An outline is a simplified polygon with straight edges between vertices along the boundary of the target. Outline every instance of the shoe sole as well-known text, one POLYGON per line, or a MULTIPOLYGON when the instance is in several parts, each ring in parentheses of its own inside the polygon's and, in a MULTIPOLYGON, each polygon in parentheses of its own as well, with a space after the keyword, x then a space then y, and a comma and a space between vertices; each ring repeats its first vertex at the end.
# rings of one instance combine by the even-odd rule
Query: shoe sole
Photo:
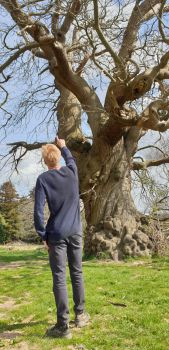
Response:
POLYGON ((55 334, 45 334, 44 337, 57 338, 62 338, 71 339, 72 338, 72 334, 70 332, 69 334, 61 335, 57 334, 59 335, 55 334))
POLYGON ((72 339, 72 334, 67 334, 69 335, 46 335, 43 337, 55 338, 57 338, 60 339, 58 338, 62 339, 60 338, 64 339, 62 338, 67 339, 72 339))
POLYGON ((67 339, 72 339, 72 334, 68 334, 68 335, 61 337, 67 339))
POLYGON ((78 328, 82 328, 89 325, 90 321, 89 319, 88 321, 87 321, 83 323, 76 323, 75 321, 75 326, 78 328))

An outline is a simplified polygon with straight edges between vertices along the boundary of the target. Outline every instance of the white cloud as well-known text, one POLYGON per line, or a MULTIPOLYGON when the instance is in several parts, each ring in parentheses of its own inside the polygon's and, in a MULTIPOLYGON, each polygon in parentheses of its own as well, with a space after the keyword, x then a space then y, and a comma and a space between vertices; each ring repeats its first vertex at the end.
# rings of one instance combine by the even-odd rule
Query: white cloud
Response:
MULTIPOLYGON (((0 181, 0 185, 1 185, 6 181, 11 180, 17 191, 20 195, 27 195, 34 187, 35 186, 37 177, 43 172, 47 170, 47 168, 43 163, 42 165, 41 156, 41 151, 39 150, 35 150, 37 151, 32 151, 27 153, 23 159, 19 164, 18 169, 18 174, 15 170, 13 173, 9 164, 6 165, 1 172, 0 181)), ((62 158, 61 162, 61 166, 65 164, 62 158)))
POLYGON ((0 184, 1 184, 6 181, 11 180, 19 194, 24 195, 28 194, 31 189, 35 186, 36 180, 38 175, 47 169, 42 165, 41 160, 41 152, 39 151, 33 151, 28 153, 27 153, 24 158, 20 163, 18 167, 19 174, 15 170, 13 173, 9 164, 7 164, 1 173, 0 184))

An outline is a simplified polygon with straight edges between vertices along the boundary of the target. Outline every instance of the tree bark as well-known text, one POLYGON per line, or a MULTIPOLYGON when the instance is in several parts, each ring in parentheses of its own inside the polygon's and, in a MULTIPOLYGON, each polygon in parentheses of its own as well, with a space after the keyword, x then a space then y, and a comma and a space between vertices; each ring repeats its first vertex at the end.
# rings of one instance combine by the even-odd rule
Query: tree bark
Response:
MULTIPOLYGON (((94 162, 95 166, 95 177, 91 175, 90 159, 86 167, 87 171, 86 176, 91 187, 87 192, 87 179, 81 179, 80 182, 84 191, 82 197, 84 202, 87 226, 85 236, 84 245, 85 253, 88 255, 92 254, 110 257, 115 260, 121 259, 125 256, 147 256, 151 254, 152 246, 147 218, 136 210, 131 194, 131 185, 130 160, 126 151, 126 144, 122 140, 112 149, 104 146, 104 159, 102 154, 100 157, 100 172, 96 167, 97 162, 94 162)), ((98 158, 99 151, 95 158, 98 158)))
POLYGON ((75 95, 65 88, 58 84, 56 85, 60 93, 60 99, 57 105, 57 119, 59 124, 58 127, 58 133, 60 138, 64 138, 68 143, 69 141, 70 140, 74 140, 78 141, 79 140, 83 141, 83 136, 81 128, 81 112, 82 114, 81 106, 78 100, 75 95))

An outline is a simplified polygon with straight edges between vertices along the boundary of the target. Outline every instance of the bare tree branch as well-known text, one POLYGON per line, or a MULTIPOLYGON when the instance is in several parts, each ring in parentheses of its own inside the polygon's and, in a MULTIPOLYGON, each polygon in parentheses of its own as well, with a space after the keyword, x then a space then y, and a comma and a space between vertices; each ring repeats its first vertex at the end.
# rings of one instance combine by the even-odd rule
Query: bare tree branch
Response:
POLYGON ((20 55, 24 53, 28 50, 30 50, 39 46, 39 44, 35 42, 34 42, 30 43, 30 44, 23 47, 22 47, 17 51, 4 63, 0 66, 0 73, 2 73, 13 61, 17 60, 17 59, 20 55))
POLYGON ((27 142, 23 141, 20 141, 16 142, 7 144, 7 146, 13 146, 9 152, 10 155, 12 152, 16 152, 19 147, 23 147, 24 148, 28 151, 35 150, 40 148, 44 145, 48 143, 55 143, 52 141, 53 142, 48 141, 50 142, 36 142, 32 144, 28 144, 27 142))
POLYGON ((141 170, 145 169, 144 170, 149 167, 159 166, 165 164, 169 163, 169 157, 165 157, 167 158, 163 158, 158 160, 145 160, 142 162, 133 162, 132 165, 132 170, 141 170))
POLYGON ((59 0, 55 0, 55 3, 54 10, 51 16, 51 30, 53 35, 56 35, 56 33, 58 29, 59 23, 60 9, 61 1, 59 0))
MULTIPOLYGON (((17 141, 19 142, 10 143, 6 145, 11 147, 11 148, 8 154, 8 155, 12 155, 13 159, 14 159, 15 169, 17 172, 18 170, 18 166, 20 162, 23 158, 27 152, 39 149, 44 145, 48 143, 52 144, 56 144, 55 143, 54 141, 42 142, 37 142, 30 144, 24 141, 17 141), (19 149, 20 151, 18 155, 18 153, 19 149)), ((68 148, 69 146, 72 150, 72 151, 80 154, 81 153, 86 153, 90 150, 91 146, 89 142, 87 141, 81 141, 71 140, 67 142, 68 148)), ((5 158, 7 156, 6 154, 5 158)))
POLYGON ((0 90, 1 89, 4 91, 5 95, 5 96, 3 100, 0 104, 0 108, 7 102, 8 96, 9 95, 7 90, 1 85, 0 86, 0 90))
MULTIPOLYGON (((160 3, 156 5, 155 5, 153 9, 152 9, 147 13, 146 14, 143 18, 142 22, 143 20, 143 22, 148 21, 153 18, 153 17, 158 16, 161 5, 160 3)), ((163 13, 168 13, 169 11, 169 5, 165 5, 163 9, 163 13)))
POLYGON ((73 0, 71 4, 70 9, 68 9, 66 16, 62 25, 60 29, 65 35, 68 32, 73 21, 79 12, 81 7, 81 1, 79 0, 73 0))
POLYGON ((60 42, 56 42, 54 36, 49 34, 47 27, 39 22, 33 21, 29 16, 22 12, 16 0, 11 0, 10 2, 6 0, 0 0, 0 2, 7 10, 11 16, 18 25, 22 29, 30 34, 39 44, 40 48, 44 51, 45 55, 49 62, 51 72, 55 77, 58 81, 62 85, 74 93, 81 103, 84 109, 87 113, 89 117, 89 122, 93 133, 96 134, 100 126, 97 119, 102 119, 102 115, 106 115, 104 109, 100 102, 98 97, 94 91, 90 88, 86 81, 73 72, 67 58, 66 52, 63 46, 60 42))
POLYGON ((126 60, 131 57, 132 52, 133 54, 134 49, 134 45, 137 38, 138 31, 144 17, 154 6, 160 2, 159 0, 145 0, 139 5, 137 0, 130 17, 128 21, 128 24, 124 33, 123 38, 122 44, 119 52, 119 56, 125 60, 126 60))
POLYGON ((150 129, 162 132, 166 131, 169 127, 169 101, 157 100, 151 103, 150 103, 148 107, 144 110, 141 117, 138 121, 136 125, 141 128, 146 129, 150 129))
POLYGON ((165 153, 158 147, 153 145, 146 145, 148 146, 141 147, 137 149, 137 152, 139 152, 139 151, 151 148, 153 148, 157 150, 163 154, 165 157, 165 153))
POLYGON ((90 57, 90 56, 91 55, 86 53, 84 56, 83 60, 79 63, 79 65, 76 70, 77 75, 78 74, 81 74, 90 57))
POLYGON ((162 80, 169 79, 169 64, 167 64, 164 68, 160 69, 158 75, 157 73, 156 79, 157 81, 162 80))
POLYGON ((29 12, 29 16, 36 16, 34 17, 39 16, 37 17, 42 16, 43 16, 48 13, 53 6, 53 4, 49 4, 49 6, 47 6, 43 11, 33 12, 35 11, 29 12))
POLYGON ((133 100, 138 98, 142 96, 148 91, 150 90, 153 83, 155 79, 159 77, 161 71, 161 78, 163 73, 163 76, 165 76, 164 71, 161 70, 165 69, 168 70, 167 65, 169 58, 169 52, 168 50, 161 58, 159 64, 148 70, 138 75, 128 84, 126 96, 128 95, 128 99, 130 100, 132 99, 133 100))
POLYGON ((158 24, 160 33, 162 37, 163 42, 166 42, 164 43, 169 44, 169 37, 166 37, 164 31, 163 27, 164 25, 162 19, 164 9, 165 3, 166 5, 166 0, 161 0, 161 5, 159 11, 158 24))
POLYGON ((115 52, 109 44, 100 28, 99 21, 98 0, 93 0, 94 6, 94 28, 95 28, 98 35, 102 43, 110 54, 114 61, 116 66, 117 66, 122 74, 122 77, 125 78, 125 71, 123 63, 120 58, 115 52))

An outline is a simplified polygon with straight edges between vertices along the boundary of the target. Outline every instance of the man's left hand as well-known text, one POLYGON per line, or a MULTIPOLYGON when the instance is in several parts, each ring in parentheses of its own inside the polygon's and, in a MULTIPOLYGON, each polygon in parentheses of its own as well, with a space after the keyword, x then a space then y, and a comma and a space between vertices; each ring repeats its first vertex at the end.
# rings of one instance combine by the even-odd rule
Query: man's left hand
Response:
POLYGON ((43 241, 45 249, 46 248, 49 252, 49 247, 46 241, 43 241))

